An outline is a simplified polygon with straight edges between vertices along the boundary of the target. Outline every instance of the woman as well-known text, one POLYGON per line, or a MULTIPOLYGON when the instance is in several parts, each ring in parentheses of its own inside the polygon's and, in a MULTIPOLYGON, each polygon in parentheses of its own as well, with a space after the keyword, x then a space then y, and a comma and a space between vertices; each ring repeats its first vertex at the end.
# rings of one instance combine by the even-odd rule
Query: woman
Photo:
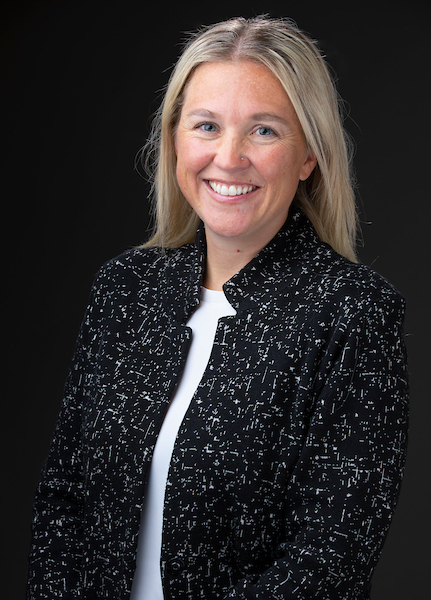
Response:
POLYGON ((405 458, 407 418, 407 380, 402 332, 404 301, 391 285, 355 260, 356 220, 347 149, 333 84, 316 46, 288 20, 234 19, 203 30, 189 42, 172 75, 148 148, 155 166, 156 228, 150 242, 107 263, 98 274, 78 341, 55 434, 36 497, 28 598, 193 599, 369 599, 370 580, 395 507, 405 458))

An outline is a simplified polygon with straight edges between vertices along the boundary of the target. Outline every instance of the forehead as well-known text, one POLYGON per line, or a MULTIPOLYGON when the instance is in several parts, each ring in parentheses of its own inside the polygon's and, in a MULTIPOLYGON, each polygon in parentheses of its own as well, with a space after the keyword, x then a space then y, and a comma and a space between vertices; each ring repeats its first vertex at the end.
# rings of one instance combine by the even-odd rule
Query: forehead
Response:
POLYGON ((219 106, 227 103, 244 107, 246 105, 256 112, 265 112, 270 109, 290 113, 294 110, 289 97, 277 77, 266 66, 250 61, 240 61, 236 62, 224 62, 204 63, 197 68, 186 87, 183 105, 193 108, 197 105, 203 104, 202 109, 214 104, 219 106))

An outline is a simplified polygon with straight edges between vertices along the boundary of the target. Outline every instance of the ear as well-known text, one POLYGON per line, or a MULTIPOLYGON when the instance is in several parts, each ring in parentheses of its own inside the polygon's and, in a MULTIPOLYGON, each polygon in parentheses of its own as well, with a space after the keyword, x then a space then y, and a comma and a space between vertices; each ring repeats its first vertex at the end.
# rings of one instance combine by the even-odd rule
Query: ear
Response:
POLYGON ((301 169, 299 179, 304 182, 310 175, 315 167, 317 163, 317 159, 313 151, 309 148, 308 148, 306 157, 301 169))

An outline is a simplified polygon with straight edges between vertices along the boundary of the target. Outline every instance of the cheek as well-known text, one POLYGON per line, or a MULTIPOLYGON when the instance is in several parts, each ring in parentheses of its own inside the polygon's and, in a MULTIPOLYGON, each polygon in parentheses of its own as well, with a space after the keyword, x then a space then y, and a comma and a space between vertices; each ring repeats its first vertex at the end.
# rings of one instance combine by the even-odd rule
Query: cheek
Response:
POLYGON ((201 152, 196 146, 196 144, 189 143, 185 144, 177 144, 177 158, 176 175, 178 184, 182 192, 188 201, 193 205, 193 199, 196 197, 198 185, 198 174, 203 169, 206 164, 201 152))
POLYGON ((283 188, 296 188, 298 184, 301 168, 303 162, 299 152, 293 152, 288 149, 280 151, 274 152, 269 156, 265 162, 265 172, 267 180, 268 181, 277 186, 283 188))
POLYGON ((203 144, 196 140, 187 140, 185 141, 181 141, 176 145, 177 159, 177 163, 182 171, 186 172, 193 175, 198 173, 210 162, 208 149, 205 144, 203 144))
POLYGON ((187 171, 184 167, 180 158, 177 158, 176 173, 176 178, 179 186, 183 194, 187 198, 189 194, 189 189, 190 187, 188 183, 189 178, 187 175, 187 171))
POLYGON ((259 170, 269 185, 279 186, 286 182, 286 177, 290 171, 289 166, 289 161, 284 152, 276 151, 266 153, 264 160, 260 161, 259 170))

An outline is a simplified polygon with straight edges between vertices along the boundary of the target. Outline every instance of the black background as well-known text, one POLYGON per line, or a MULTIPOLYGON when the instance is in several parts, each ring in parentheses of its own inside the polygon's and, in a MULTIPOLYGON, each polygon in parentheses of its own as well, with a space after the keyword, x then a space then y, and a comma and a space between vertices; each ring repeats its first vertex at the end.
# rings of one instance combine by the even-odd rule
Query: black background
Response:
POLYGON ((338 88, 350 111, 346 124, 357 145, 355 164, 358 179, 364 242, 360 258, 387 278, 408 298, 406 329, 411 378, 411 428, 408 461, 399 504, 374 580, 372 600, 422 600, 429 589, 429 451, 430 403, 427 383, 429 324, 429 234, 430 204, 428 151, 430 99, 429 71, 430 5, 429 1, 355 3, 288 1, 205 3, 90 2, 14 2, 1 8, 2 72, 2 204, 3 214, 2 307, 3 385, 2 402, 2 467, 1 596, 12 600, 24 598, 32 500, 40 469, 47 452, 71 355, 93 277, 103 261, 145 240, 148 226, 147 184, 134 169, 135 156, 145 141, 150 120, 186 32, 225 18, 265 13, 294 18, 300 26, 318 40, 339 79, 338 88))

